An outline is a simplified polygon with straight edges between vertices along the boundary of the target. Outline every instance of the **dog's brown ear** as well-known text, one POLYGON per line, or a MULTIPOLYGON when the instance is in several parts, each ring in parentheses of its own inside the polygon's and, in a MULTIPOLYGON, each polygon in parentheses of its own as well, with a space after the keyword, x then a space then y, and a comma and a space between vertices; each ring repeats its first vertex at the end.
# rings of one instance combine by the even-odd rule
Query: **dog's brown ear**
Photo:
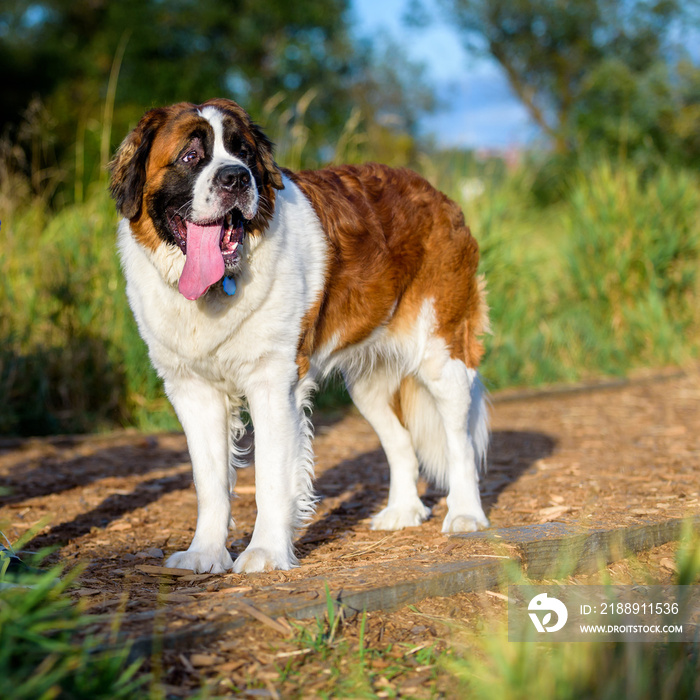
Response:
POLYGON ((146 167, 151 147, 155 136, 166 116, 166 111, 162 109, 152 109, 144 115, 137 126, 124 140, 118 149, 113 160, 109 163, 108 168, 111 176, 110 185, 110 192, 115 201, 117 210, 121 215, 130 220, 136 218, 141 210, 144 184, 146 179, 146 167))
POLYGON ((257 147, 259 158, 271 184, 274 188, 279 190, 284 189, 281 172, 274 159, 272 142, 269 140, 260 127, 251 122, 250 127, 254 136, 257 147))

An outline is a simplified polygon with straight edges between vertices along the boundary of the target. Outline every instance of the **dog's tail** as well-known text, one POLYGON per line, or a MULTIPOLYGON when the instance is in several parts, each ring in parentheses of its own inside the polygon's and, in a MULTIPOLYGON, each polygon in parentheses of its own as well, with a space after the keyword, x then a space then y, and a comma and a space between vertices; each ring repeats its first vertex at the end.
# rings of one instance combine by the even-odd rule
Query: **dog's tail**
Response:
MULTIPOLYGON (((447 448, 447 438, 441 417, 434 399, 428 389, 416 379, 409 376, 402 380, 399 397, 402 421, 408 430, 425 476, 439 488, 444 489, 448 487, 448 471, 450 457, 447 448)), ((470 404, 466 428, 472 443, 477 469, 482 472, 486 469, 489 434, 489 423, 487 393, 476 370, 469 369, 470 380, 470 404)))
POLYGON ((468 431, 472 441, 475 452, 475 460, 479 472, 484 473, 487 467, 487 459, 490 436, 488 401, 488 393, 483 385, 479 373, 475 370, 467 370, 473 374, 470 391, 470 406, 468 418, 468 431))

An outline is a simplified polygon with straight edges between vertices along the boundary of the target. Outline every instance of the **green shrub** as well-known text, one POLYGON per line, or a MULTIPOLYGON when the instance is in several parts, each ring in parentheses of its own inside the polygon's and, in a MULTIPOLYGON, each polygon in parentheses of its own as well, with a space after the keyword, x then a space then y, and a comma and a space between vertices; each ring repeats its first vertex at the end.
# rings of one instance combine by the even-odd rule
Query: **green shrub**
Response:
POLYGON ((697 349, 700 246, 700 184, 695 176, 683 171, 675 172, 665 167, 651 180, 644 182, 632 167, 613 167, 605 162, 585 177, 581 176, 571 195, 568 228, 567 266, 565 303, 570 307, 569 315, 560 314, 570 336, 570 343, 580 345, 577 363, 606 371, 622 370, 633 364, 682 363, 697 349))
POLYGON ((6 575, 7 557, 0 551, 0 697, 4 700, 49 700, 63 698, 91 700, 147 697, 141 689, 148 680, 147 676, 135 677, 141 662, 128 663, 129 646, 116 651, 99 651, 99 646, 104 640, 86 635, 86 628, 92 621, 71 600, 66 591, 75 581, 78 571, 67 573, 61 566, 41 574, 6 575))
POLYGON ((0 239, 2 243, 0 307, 0 395, 7 398, 0 405, 0 432, 24 434, 94 431, 119 425, 135 424, 144 427, 173 427, 177 424, 162 394, 159 380, 152 369, 126 300, 123 280, 115 248, 116 213, 107 193, 99 188, 83 204, 70 206, 53 215, 37 201, 3 221, 0 239))
POLYGON ((622 374, 640 365, 681 364, 698 355, 700 311, 697 301, 700 284, 700 184, 693 173, 662 168, 654 178, 646 180, 632 166, 602 161, 589 169, 572 174, 573 184, 564 201, 543 210, 528 203, 529 180, 521 174, 509 177, 504 183, 464 206, 482 250, 482 269, 487 277, 493 336, 487 340, 488 353, 482 372, 494 388, 573 380, 597 374, 622 374))
MULTIPOLYGON (((487 278, 493 335, 488 340, 483 372, 490 389, 575 380, 592 375, 621 374, 638 365, 681 364, 698 355, 699 332, 700 189, 696 174, 661 166, 652 175, 640 173, 631 165, 603 159, 580 166, 566 176, 567 186, 554 204, 543 207, 532 197, 538 175, 526 165, 509 172, 501 162, 484 163, 452 153, 423 161, 423 169, 434 183, 460 202, 481 249, 481 268, 487 278)), ((175 429, 178 425, 151 364, 127 303, 115 246, 116 213, 103 185, 95 186, 84 202, 53 213, 38 200, 7 208, 0 231, 0 416, 0 433, 21 434, 94 431, 132 425, 144 429, 175 429)), ((334 386, 319 398, 321 406, 347 400, 347 395, 334 386)))

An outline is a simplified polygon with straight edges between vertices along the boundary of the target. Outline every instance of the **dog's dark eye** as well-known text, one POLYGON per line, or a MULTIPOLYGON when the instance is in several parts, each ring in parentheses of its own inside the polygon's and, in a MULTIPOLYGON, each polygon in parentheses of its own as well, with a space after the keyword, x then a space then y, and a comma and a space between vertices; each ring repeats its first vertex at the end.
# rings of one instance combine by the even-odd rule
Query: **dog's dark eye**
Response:
POLYGON ((184 155, 181 160, 186 163, 190 163, 195 161, 199 159, 199 153, 195 150, 191 150, 184 155))

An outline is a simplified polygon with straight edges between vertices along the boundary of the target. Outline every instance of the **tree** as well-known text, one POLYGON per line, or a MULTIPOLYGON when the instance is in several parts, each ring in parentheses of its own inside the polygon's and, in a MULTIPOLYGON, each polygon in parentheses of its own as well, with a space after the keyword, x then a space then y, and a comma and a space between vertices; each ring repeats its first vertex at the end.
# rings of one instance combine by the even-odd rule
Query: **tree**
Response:
POLYGON ((533 120, 551 140, 559 153, 571 152, 581 140, 602 142, 614 148, 651 141, 661 149, 668 148, 675 138, 669 130, 673 128, 673 114, 681 104, 693 99, 688 87, 699 80, 687 75, 692 64, 685 58, 686 77, 680 80, 678 50, 674 43, 674 32, 690 17, 689 10, 697 3, 677 0, 461 0, 440 0, 460 30, 465 44, 472 51, 488 52, 501 65, 514 92, 526 107, 533 120))
MULTIPOLYGON (((374 83, 367 80, 378 54, 358 48, 351 35, 347 0, 306 0, 297 4, 284 0, 45 0, 29 3, 18 0, 0 0, 0 74, 5 75, 0 110, 0 131, 16 138, 28 106, 37 95, 51 118, 50 136, 56 159, 70 180, 72 169, 87 179, 103 165, 105 152, 110 151, 148 107, 182 100, 200 102, 217 95, 234 98, 259 119, 264 105, 271 97, 282 93, 291 105, 314 88, 315 96, 304 115, 313 147, 319 148, 341 131, 359 94, 371 92, 374 83), (114 113, 108 108, 113 98, 114 113)), ((421 107, 397 96, 393 91, 379 91, 365 103, 377 114, 394 108, 393 101, 402 102, 409 129, 421 107)))

